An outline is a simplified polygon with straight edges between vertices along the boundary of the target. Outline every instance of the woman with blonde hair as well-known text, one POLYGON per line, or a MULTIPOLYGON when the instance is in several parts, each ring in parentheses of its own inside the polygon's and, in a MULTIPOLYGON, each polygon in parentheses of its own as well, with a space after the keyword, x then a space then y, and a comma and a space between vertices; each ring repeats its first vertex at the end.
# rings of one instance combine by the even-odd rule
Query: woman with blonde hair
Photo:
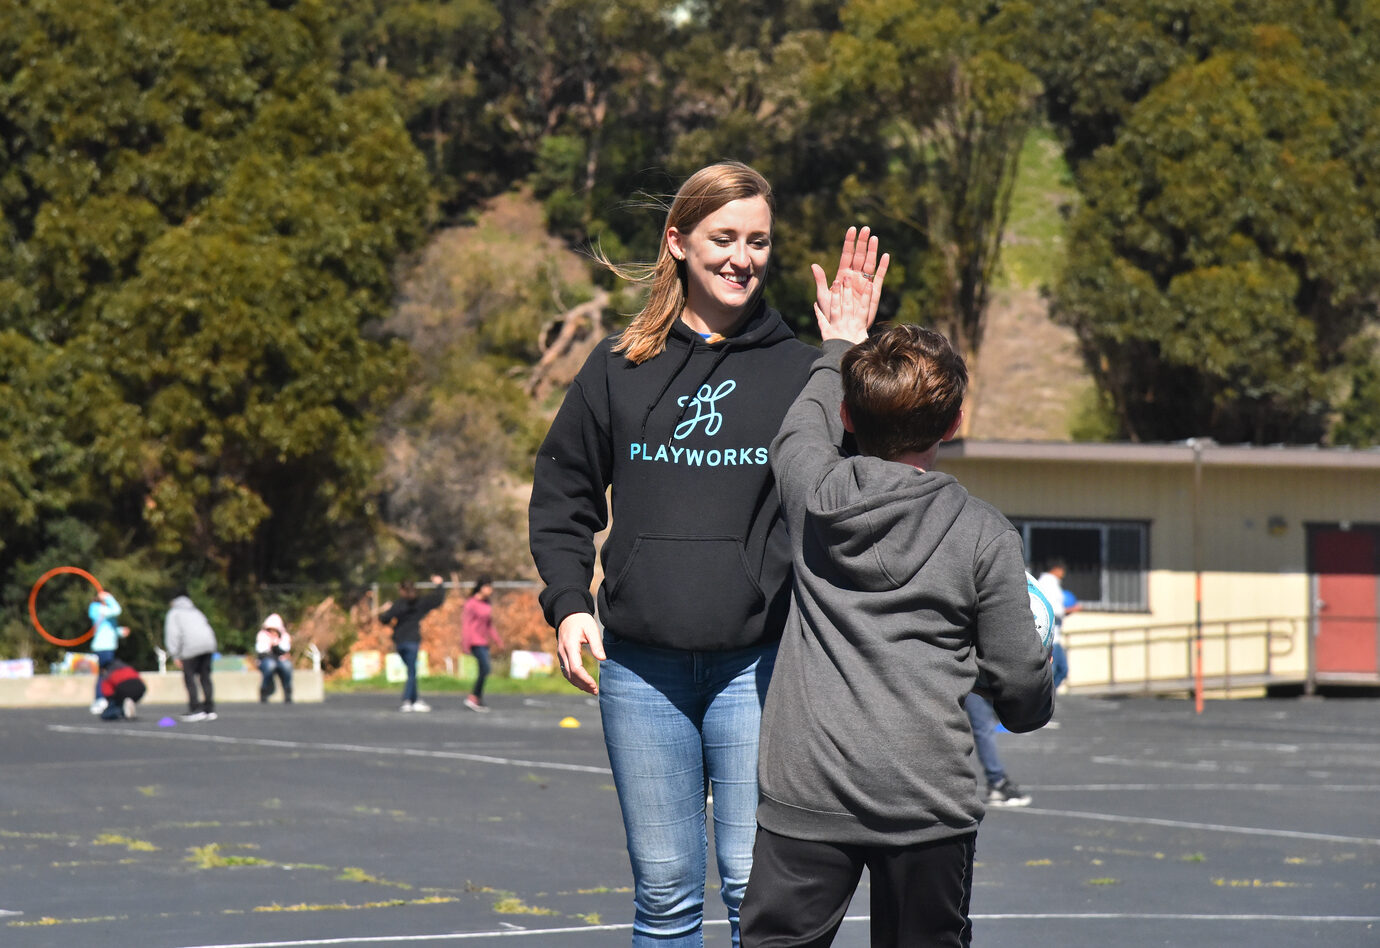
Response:
POLYGON ((772 189, 760 174, 737 161, 703 168, 684 182, 670 205, 655 265, 639 269, 609 266, 647 287, 647 301, 626 330, 602 341, 579 371, 538 453, 529 517, 531 550, 546 587, 539 597, 547 620, 557 631, 560 670, 573 685, 599 698, 604 735, 623 816, 634 879, 633 946, 701 946, 707 855, 706 788, 712 798, 716 858, 734 946, 738 945, 738 911, 749 874, 755 829, 757 745, 760 715, 790 599, 789 553, 767 450, 817 356, 760 297, 772 251, 772 189), (591 591, 595 533, 614 524, 601 552, 605 578, 598 591, 598 616, 591 591), (601 664, 597 683, 581 663, 584 646, 601 664), (612 512, 604 499, 612 486, 612 512))

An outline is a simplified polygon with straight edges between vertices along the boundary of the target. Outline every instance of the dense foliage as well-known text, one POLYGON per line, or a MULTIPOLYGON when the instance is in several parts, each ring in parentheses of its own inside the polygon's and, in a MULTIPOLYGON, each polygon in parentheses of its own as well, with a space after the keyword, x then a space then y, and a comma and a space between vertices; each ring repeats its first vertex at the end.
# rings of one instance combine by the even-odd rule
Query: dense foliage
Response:
MULTIPOLYGON (((1090 369, 1112 406, 1123 435, 1140 440, 1170 440, 1200 435, 1231 441, 1314 443, 1326 436, 1339 401, 1360 409, 1356 396, 1373 384, 1375 350, 1362 331, 1376 322, 1380 268, 1380 61, 1380 5, 1373 2, 1147 3, 1060 0, 1029 7, 1030 62, 1044 82, 1052 116, 1062 127, 1083 200, 1071 223, 1070 253, 1054 299, 1054 315, 1077 331, 1090 369)), ((1335 436, 1364 443, 1366 426, 1349 421, 1335 436)))
POLYGON ((395 383, 397 354, 361 331, 386 316, 392 296, 390 261, 424 235, 427 207, 426 168, 385 92, 338 93, 336 42, 331 13, 325 4, 170 0, 2 0, 0 54, 0 398, 0 519, 6 523, 0 562, 8 602, 20 601, 35 566, 68 558, 95 567, 123 598, 164 600, 176 585, 195 580, 222 594, 262 580, 331 576, 353 564, 352 540, 369 537, 376 465, 372 414, 395 383), (117 562, 144 562, 138 588, 116 588, 117 562))
MULTIPOLYGON (((1082 427, 1137 439, 1380 442, 1375 324, 1380 270, 1380 1, 1366 0, 1173 3, 1168 0, 785 0, 0 0, 0 389, 0 637, 27 638, 21 603, 35 575, 60 561, 88 565, 125 596, 142 627, 153 627, 172 588, 187 583, 228 628, 256 622, 263 584, 354 582, 386 572, 526 568, 518 495, 543 418, 523 386, 545 320, 614 285, 611 275, 566 272, 547 243, 474 223, 490 199, 515 192, 536 195, 548 232, 578 250, 596 242, 615 261, 649 260, 658 242, 662 203, 685 173, 724 156, 751 161, 774 182, 779 216, 769 298, 807 335, 810 331, 808 263, 827 262, 849 222, 874 223, 895 257, 885 315, 938 325, 978 360, 1022 141, 1042 121, 1060 137, 1076 188, 1063 271, 1050 289, 1055 316, 1075 331, 1110 418, 1082 427)), ((84 591, 59 591, 74 612, 84 591)))

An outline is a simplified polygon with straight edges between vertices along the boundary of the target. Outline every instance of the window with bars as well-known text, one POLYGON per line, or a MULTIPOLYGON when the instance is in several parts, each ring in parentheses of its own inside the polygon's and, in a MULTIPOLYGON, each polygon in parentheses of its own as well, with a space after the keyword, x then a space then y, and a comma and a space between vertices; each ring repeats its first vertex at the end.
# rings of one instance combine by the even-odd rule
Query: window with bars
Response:
POLYGON ((1062 559, 1068 568, 1062 584, 1087 610, 1131 612, 1148 611, 1148 555, 1149 523, 1136 521, 1097 521, 1012 518, 1012 522, 1021 533, 1030 570, 1037 576, 1055 559, 1062 559))

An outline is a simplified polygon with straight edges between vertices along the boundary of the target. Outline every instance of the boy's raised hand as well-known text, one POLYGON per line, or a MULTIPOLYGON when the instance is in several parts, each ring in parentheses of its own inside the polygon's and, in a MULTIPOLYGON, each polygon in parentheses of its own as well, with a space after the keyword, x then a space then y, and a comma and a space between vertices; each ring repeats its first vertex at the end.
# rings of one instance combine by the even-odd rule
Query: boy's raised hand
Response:
POLYGON ((889 261, 889 254, 883 254, 878 260, 878 238, 866 227, 849 227, 843 242, 838 271, 832 284, 825 284, 825 271, 816 264, 811 267, 816 282, 816 301, 814 307, 822 339, 844 339, 857 344, 866 339, 868 330, 875 318, 889 261))

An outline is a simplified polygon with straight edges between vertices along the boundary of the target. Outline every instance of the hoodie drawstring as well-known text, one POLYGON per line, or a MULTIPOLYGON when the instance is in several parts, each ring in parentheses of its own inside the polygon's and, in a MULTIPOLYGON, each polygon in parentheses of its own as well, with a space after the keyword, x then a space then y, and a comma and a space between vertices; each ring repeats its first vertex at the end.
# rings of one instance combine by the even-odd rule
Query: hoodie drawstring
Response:
POLYGON ((683 371, 693 355, 694 343, 689 343, 686 348, 685 354, 678 366, 669 375, 653 399, 647 404, 641 427, 640 441, 645 442, 647 429, 651 413, 678 376, 683 371))

